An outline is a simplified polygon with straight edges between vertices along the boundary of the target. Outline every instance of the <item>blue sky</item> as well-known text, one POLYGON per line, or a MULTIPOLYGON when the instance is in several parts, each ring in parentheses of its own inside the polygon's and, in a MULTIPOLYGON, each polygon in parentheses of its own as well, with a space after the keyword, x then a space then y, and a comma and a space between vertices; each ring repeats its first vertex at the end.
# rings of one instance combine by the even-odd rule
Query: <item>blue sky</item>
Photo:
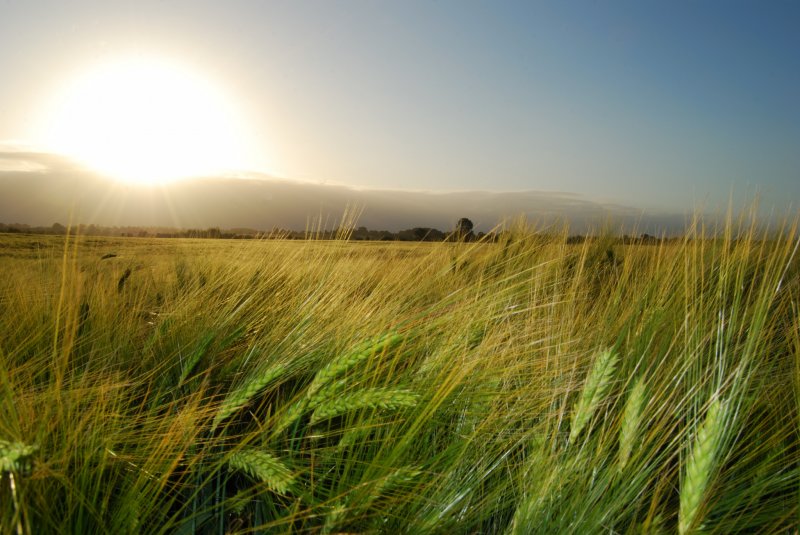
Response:
POLYGON ((744 195, 760 190, 765 204, 784 208, 800 198, 800 2, 763 2, 235 2, 21 2, 0 0, 0 140, 26 141, 30 118, 50 91, 74 70, 99 59, 140 52, 186 62, 222 84, 247 117, 252 144, 264 153, 252 165, 285 177, 373 188, 399 188, 419 190, 566 191, 597 199, 663 210, 690 209, 695 203, 724 204, 732 190, 744 195))

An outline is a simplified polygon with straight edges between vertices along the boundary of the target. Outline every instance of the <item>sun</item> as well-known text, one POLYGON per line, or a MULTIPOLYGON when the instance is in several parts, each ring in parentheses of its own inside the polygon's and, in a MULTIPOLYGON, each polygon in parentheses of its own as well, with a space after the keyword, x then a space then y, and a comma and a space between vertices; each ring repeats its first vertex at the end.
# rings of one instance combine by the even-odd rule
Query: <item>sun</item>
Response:
POLYGON ((248 165, 245 130, 237 112, 224 94, 207 79, 178 64, 157 58, 134 57, 97 65, 77 76, 60 89, 46 108, 39 136, 41 144, 48 150, 67 155, 99 172, 128 183, 157 184, 194 176, 202 176, 243 169, 248 165))

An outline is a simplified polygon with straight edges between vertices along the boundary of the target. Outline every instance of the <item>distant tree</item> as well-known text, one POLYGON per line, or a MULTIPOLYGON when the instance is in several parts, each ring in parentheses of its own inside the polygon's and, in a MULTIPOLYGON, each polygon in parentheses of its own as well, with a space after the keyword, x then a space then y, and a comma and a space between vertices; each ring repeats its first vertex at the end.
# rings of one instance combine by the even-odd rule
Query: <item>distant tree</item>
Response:
POLYGON ((419 239, 413 229, 407 229, 398 231, 396 236, 399 241, 418 241, 419 239))
POLYGON ((446 238, 446 234, 440 230, 434 228, 430 228, 426 236, 426 241, 431 241, 435 242, 440 241, 444 241, 446 238))
POLYGON ((444 233, 438 229, 427 227, 414 227, 412 231, 418 241, 442 241, 446 237, 444 233))
POLYGON ((417 241, 421 241, 425 240, 430 230, 429 228, 419 227, 413 227, 412 231, 417 241))
POLYGON ((473 223, 470 219, 466 218, 461 218, 456 222, 455 235, 456 239, 460 241, 470 241, 474 238, 473 231, 474 226, 473 223))

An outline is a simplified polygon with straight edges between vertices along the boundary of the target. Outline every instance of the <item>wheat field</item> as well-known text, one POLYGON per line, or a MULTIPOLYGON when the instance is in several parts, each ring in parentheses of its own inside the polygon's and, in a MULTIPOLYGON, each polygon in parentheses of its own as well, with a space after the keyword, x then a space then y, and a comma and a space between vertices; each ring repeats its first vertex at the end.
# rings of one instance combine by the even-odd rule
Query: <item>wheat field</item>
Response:
POLYGON ((0 527, 2 533, 568 533, 797 533, 800 516, 800 269, 796 221, 767 232, 751 221, 730 219, 721 227, 710 229, 697 220, 683 238, 626 243, 607 235, 572 244, 565 229, 537 230, 518 221, 492 242, 399 244, 332 241, 128 239, 7 235, 0 237, 0 527))

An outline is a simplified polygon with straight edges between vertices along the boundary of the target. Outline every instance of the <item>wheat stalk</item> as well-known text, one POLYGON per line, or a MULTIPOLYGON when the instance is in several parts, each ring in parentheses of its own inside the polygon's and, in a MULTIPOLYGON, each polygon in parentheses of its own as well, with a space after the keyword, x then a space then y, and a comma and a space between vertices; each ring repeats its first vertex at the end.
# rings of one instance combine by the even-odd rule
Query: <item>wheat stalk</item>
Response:
POLYGON ((697 432, 686 467, 680 491, 679 530, 680 535, 690 532, 698 521, 698 514, 715 465, 717 450, 722 434, 724 415, 724 406, 716 397, 709 406, 703 423, 697 432))
POLYGON ((571 428, 569 439, 570 444, 577 439, 608 391, 619 357, 610 349, 600 353, 596 360, 583 388, 582 394, 572 415, 571 428))
POLYGON ((366 408, 392 410, 404 407, 414 407, 419 396, 409 390, 374 388, 360 391, 336 398, 332 398, 319 404, 312 414, 310 423, 312 424, 344 414, 351 411, 366 408))
POLYGON ((271 489, 284 495, 291 486, 294 476, 290 470, 278 459, 266 452, 252 448, 246 448, 231 454, 228 460, 229 467, 246 473, 252 477, 265 483, 271 489))
POLYGON ((371 507, 375 500, 385 495, 397 487, 410 485, 422 473, 417 467, 402 467, 377 480, 372 484, 369 494, 366 499, 354 505, 349 503, 350 495, 343 503, 339 503, 332 508, 325 518, 325 522, 321 530, 320 534, 330 534, 335 530, 344 518, 346 513, 353 513, 358 514, 367 510, 371 507))
POLYGON ((639 378, 631 389, 626 402, 619 438, 619 446, 618 469, 620 472, 624 470, 630 458, 631 452, 637 440, 642 417, 642 411, 645 399, 645 384, 643 378, 639 378))

